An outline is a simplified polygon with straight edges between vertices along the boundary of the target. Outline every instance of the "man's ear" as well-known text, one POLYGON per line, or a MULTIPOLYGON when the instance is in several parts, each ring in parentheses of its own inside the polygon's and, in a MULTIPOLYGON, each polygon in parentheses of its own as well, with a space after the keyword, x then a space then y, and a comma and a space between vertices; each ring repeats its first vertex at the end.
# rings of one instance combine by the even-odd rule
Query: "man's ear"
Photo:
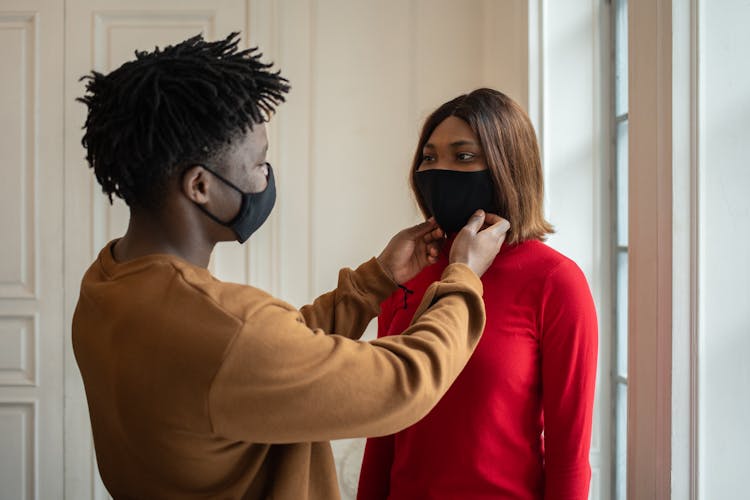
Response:
POLYGON ((205 169, 198 164, 187 169, 182 176, 181 187, 183 193, 187 198, 196 203, 202 205, 208 202, 209 198, 208 191, 209 178, 205 169))

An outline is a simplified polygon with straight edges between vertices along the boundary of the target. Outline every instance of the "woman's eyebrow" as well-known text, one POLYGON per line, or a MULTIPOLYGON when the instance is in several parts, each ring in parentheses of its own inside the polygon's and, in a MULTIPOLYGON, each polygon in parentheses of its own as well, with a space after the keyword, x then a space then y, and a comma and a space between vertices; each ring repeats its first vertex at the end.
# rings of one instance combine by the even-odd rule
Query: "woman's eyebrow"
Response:
MULTIPOLYGON (((450 143, 449 146, 455 148, 465 146, 472 146, 479 147, 478 143, 472 140, 467 140, 463 139, 465 140, 461 140, 455 141, 450 143)), ((423 147, 423 149, 437 149, 432 143, 426 143, 423 147)))
POLYGON ((450 143, 451 148, 452 147, 471 146, 478 146, 478 145, 475 141, 467 140, 460 140, 450 143))

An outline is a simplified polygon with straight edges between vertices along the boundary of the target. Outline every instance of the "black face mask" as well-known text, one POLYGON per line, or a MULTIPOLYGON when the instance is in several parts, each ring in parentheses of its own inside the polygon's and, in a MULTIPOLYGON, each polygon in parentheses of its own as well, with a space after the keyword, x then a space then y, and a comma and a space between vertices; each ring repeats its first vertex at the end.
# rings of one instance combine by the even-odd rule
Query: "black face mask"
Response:
POLYGON ((439 226, 447 233, 456 233, 465 225, 476 210, 481 209, 487 212, 497 213, 497 208, 494 200, 493 183, 488 169, 480 171, 469 172, 450 170, 433 169, 416 172, 415 178, 416 185, 429 211, 435 218, 439 226))
POLYGON ((268 169, 267 187, 262 191, 257 193, 246 193, 230 181, 222 176, 212 169, 204 165, 200 165, 223 182, 241 194, 241 203, 240 208, 236 216, 228 222, 221 221, 200 204, 196 204, 203 212, 216 222, 231 229, 235 234, 239 243, 243 243, 263 224, 270 214, 274 206, 276 198, 276 192, 274 175, 270 163, 266 162, 268 169))

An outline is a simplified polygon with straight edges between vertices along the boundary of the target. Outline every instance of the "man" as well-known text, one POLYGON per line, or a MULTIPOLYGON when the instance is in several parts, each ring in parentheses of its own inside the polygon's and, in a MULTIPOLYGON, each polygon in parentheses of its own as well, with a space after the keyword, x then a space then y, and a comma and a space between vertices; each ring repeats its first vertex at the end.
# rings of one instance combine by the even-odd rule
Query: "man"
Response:
POLYGON ((99 468, 107 489, 116 499, 215 498, 331 499, 339 497, 329 439, 390 434, 417 421, 438 401, 466 363, 478 341, 485 323, 480 276, 497 254, 509 224, 495 215, 486 214, 491 227, 481 230, 486 215, 477 213, 454 242, 450 265, 426 295, 413 324, 403 335, 366 343, 357 340, 379 309, 379 303, 436 257, 442 233, 432 220, 396 234, 380 255, 354 270, 341 270, 338 288, 299 310, 255 288, 218 281, 206 270, 214 244, 224 240, 246 241, 268 216, 276 200, 273 170, 265 159, 268 144, 264 123, 289 89, 287 81, 261 62, 256 51, 237 51, 237 33, 219 42, 206 42, 199 36, 160 51, 144 52, 108 75, 91 73, 83 101, 88 107, 84 139, 88 161, 105 193, 122 197, 131 209, 130 223, 125 236, 108 244, 84 276, 73 324, 73 344, 86 389, 99 468))

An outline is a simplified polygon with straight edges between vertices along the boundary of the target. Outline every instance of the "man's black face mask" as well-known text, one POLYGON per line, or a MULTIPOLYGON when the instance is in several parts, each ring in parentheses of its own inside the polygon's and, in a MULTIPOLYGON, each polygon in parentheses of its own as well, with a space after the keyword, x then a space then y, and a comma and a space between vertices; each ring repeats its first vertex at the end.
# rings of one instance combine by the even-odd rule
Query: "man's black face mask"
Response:
POLYGON ((247 193, 243 191, 233 183, 219 174, 214 170, 204 165, 200 165, 223 182, 241 194, 241 203, 239 211, 235 217, 228 222, 222 221, 200 204, 195 204, 214 221, 231 229, 235 234, 239 243, 244 243, 266 220, 274 207, 276 196, 275 178, 270 163, 266 162, 268 169, 267 187, 262 191, 257 193, 247 193))

